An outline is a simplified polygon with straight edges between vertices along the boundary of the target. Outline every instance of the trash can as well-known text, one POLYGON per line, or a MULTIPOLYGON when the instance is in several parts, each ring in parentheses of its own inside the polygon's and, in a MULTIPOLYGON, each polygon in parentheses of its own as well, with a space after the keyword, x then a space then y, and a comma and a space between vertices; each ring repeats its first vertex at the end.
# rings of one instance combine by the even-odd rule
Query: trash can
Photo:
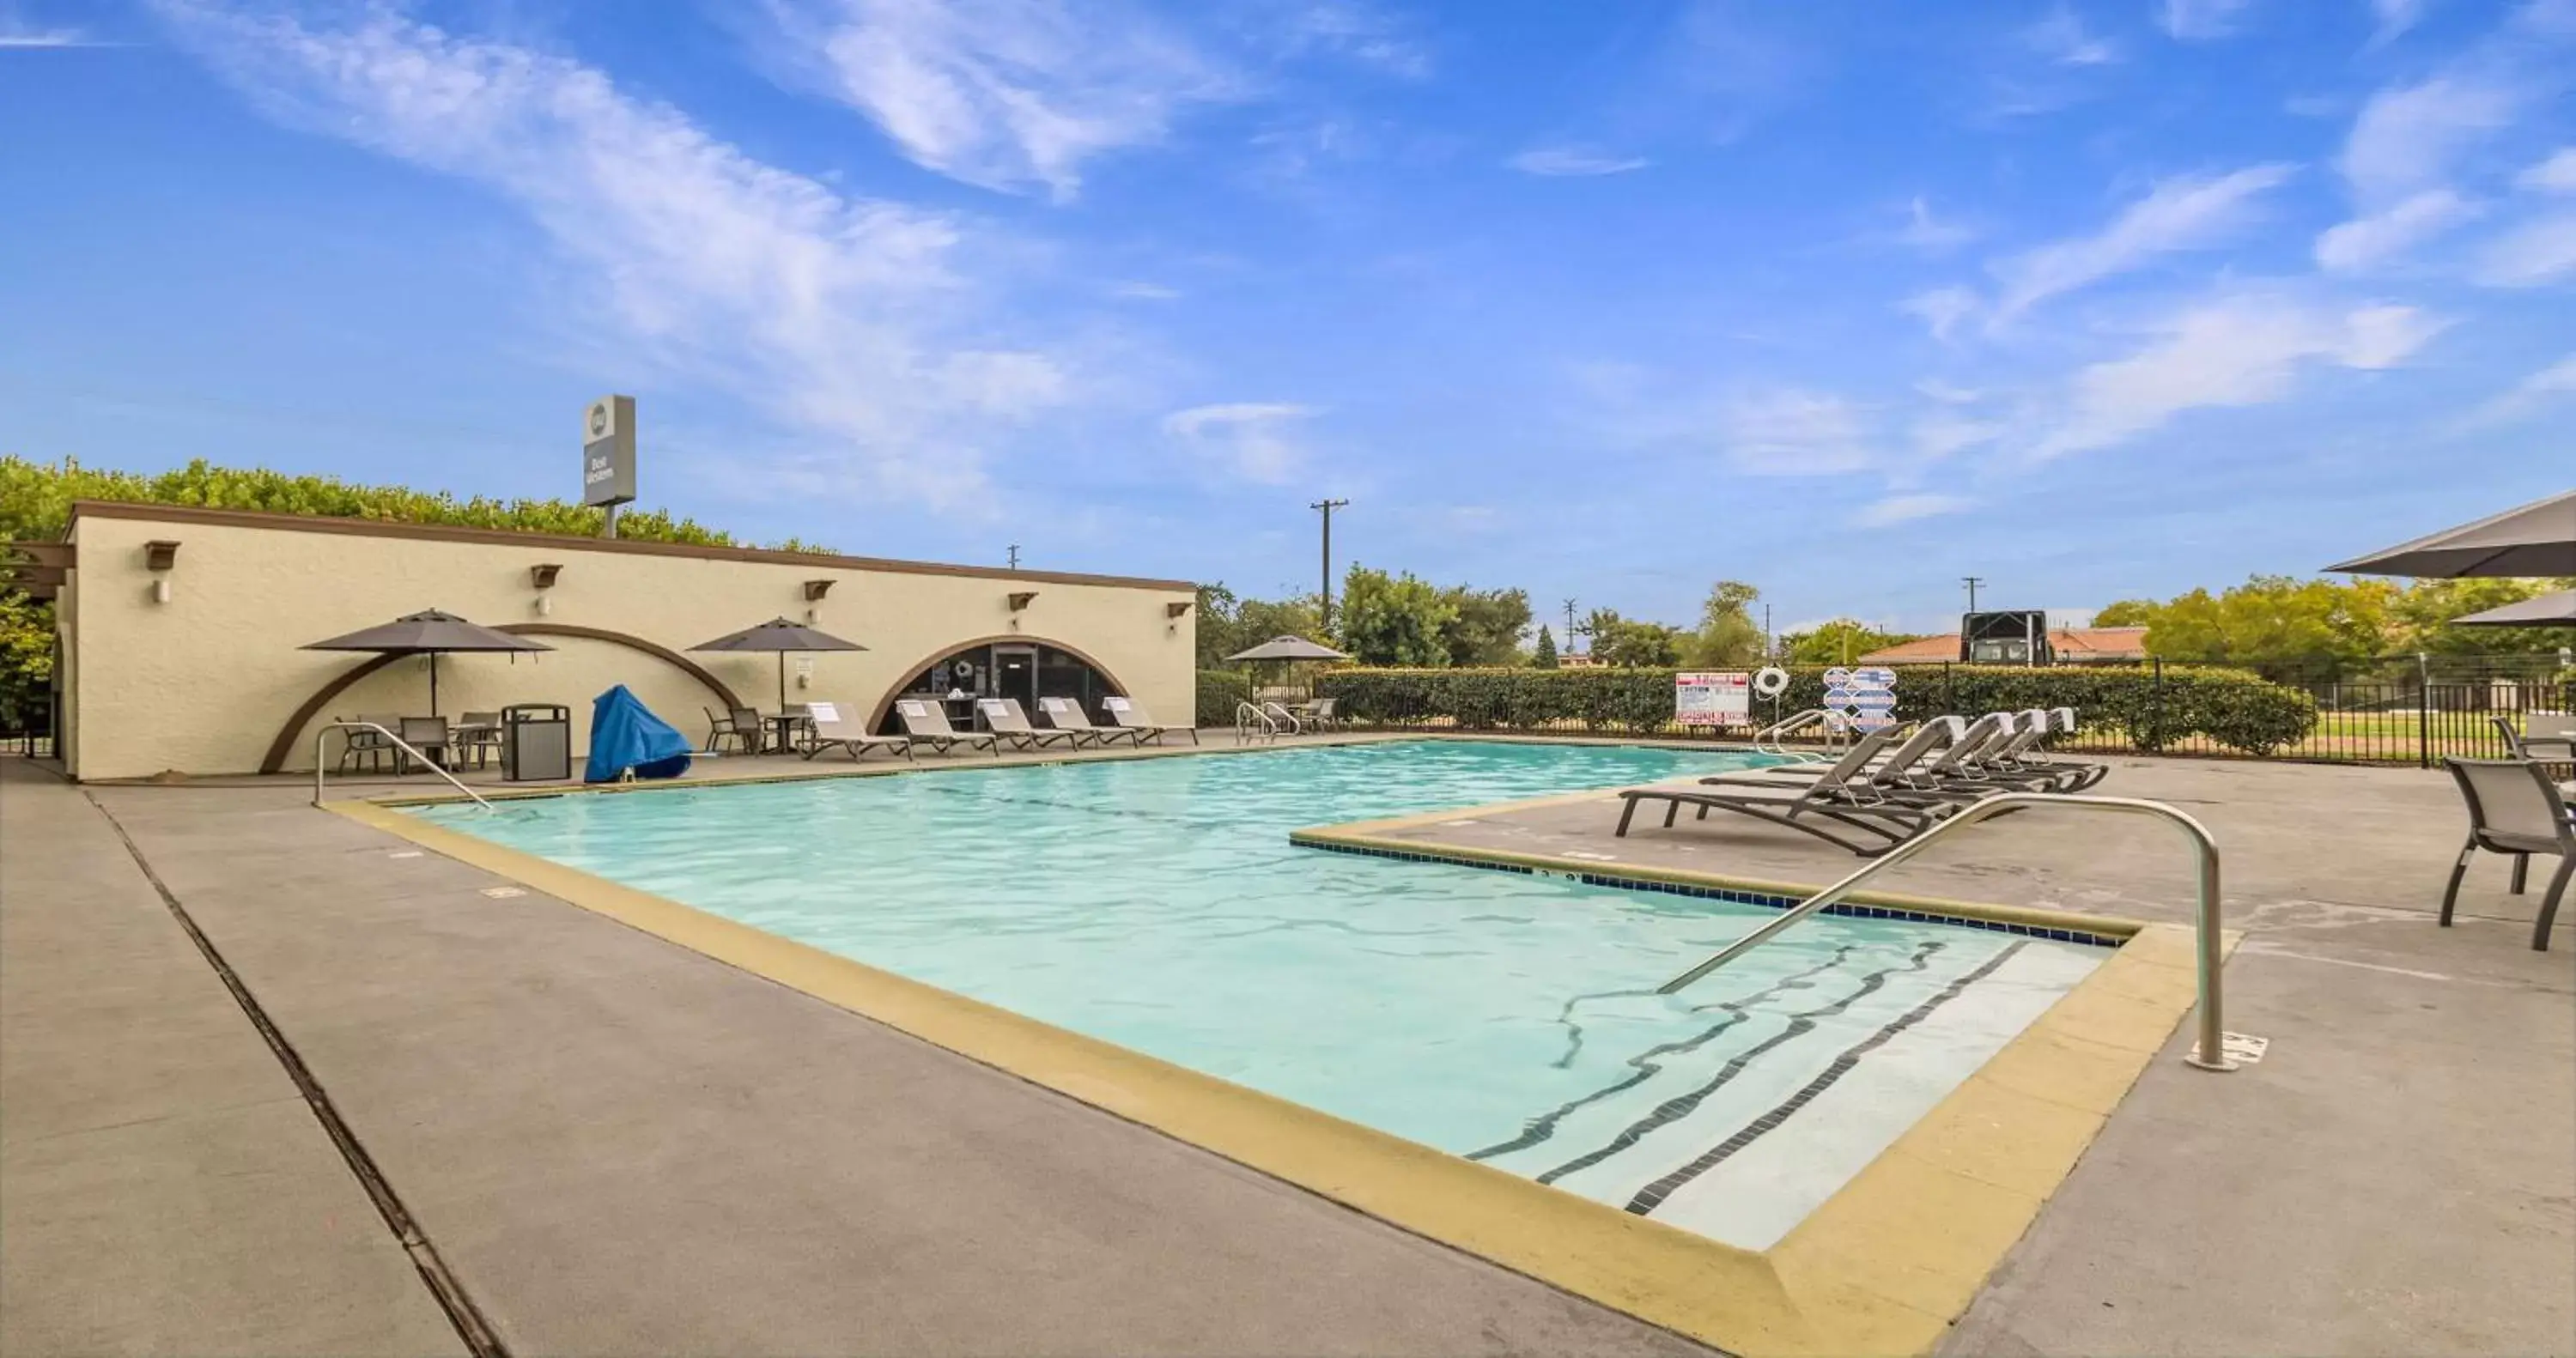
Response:
POLYGON ((501 714, 502 756, 504 775, 507 781, 559 781, 571 778, 569 709, 559 704, 522 704, 506 707, 501 714))

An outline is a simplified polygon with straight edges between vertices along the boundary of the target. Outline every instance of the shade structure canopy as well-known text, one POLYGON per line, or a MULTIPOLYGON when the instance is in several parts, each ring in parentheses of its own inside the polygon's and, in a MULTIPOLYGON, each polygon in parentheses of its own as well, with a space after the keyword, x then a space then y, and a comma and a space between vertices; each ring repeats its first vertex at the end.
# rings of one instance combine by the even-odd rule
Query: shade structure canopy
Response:
POLYGON ((786 706, 785 655, 789 652, 847 652, 868 650, 865 646, 780 617, 690 648, 698 652, 776 653, 778 658, 780 708, 786 706))
POLYGON ((2536 577, 2576 575, 2576 489, 2327 568, 2338 572, 2440 578, 2479 577, 2536 577))
POLYGON ((1227 657, 1228 662, 1273 661, 1325 661, 1350 659, 1347 654, 1297 636, 1281 636, 1227 657))
POLYGON ((2452 619, 2451 625, 2490 626, 2576 626, 2576 590, 2563 590, 2544 594, 2488 610, 2452 619))
POLYGON ((543 652, 555 649, 549 645, 478 624, 433 608, 337 637, 306 644, 302 649, 399 654, 426 654, 430 656, 430 706, 433 717, 438 713, 436 656, 441 653, 543 652))

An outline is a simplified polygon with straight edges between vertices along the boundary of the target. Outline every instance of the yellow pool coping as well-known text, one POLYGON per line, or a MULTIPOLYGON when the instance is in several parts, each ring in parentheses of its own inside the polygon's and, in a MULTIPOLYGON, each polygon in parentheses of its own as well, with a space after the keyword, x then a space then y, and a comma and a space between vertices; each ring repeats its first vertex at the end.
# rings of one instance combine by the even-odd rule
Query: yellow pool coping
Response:
MULTIPOLYGON (((1768 1251, 1744 1250, 1097 1039, 1049 1025, 370 802, 342 802, 326 809, 886 1025, 1527 1276, 1746 1358, 1927 1353, 1961 1314, 2191 1007, 2197 991, 2189 929, 1996 905, 1890 897, 1931 914, 2034 924, 2080 920, 2083 931, 2127 941, 1768 1251)), ((1412 856, 1475 856, 1537 868, 1792 894, 1814 888, 1532 855, 1504 855, 1381 838, 1392 825, 1491 814, 1490 806, 1296 833, 1299 842, 1384 843, 1412 856)))

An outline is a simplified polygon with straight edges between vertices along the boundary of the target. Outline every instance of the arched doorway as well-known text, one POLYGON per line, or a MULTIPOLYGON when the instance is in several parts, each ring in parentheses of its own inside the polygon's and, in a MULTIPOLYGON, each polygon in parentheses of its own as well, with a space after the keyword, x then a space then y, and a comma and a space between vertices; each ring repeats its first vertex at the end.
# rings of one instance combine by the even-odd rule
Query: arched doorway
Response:
POLYGON ((1040 698, 1068 697, 1078 700, 1094 724, 1110 724, 1102 698, 1125 695, 1126 689, 1097 661, 1077 649, 1040 638, 1014 634, 984 638, 954 646, 916 665, 903 682, 879 700, 869 728, 880 733, 901 733, 901 725, 892 708, 898 698, 919 698, 944 703, 951 724, 961 730, 980 724, 974 706, 975 698, 1014 697, 1035 722, 1040 698))

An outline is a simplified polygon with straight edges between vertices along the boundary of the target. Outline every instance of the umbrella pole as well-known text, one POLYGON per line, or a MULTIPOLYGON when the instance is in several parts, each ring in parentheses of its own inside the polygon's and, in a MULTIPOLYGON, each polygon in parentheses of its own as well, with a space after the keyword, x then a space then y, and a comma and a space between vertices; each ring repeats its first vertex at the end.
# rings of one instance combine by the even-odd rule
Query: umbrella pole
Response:
POLYGON ((786 653, 782 651, 777 653, 779 706, 782 716, 786 710, 785 663, 784 658, 786 653))
POLYGON ((428 653, 429 667, 429 681, 430 715, 435 718, 438 714, 437 681, 437 652, 432 651, 428 653))

